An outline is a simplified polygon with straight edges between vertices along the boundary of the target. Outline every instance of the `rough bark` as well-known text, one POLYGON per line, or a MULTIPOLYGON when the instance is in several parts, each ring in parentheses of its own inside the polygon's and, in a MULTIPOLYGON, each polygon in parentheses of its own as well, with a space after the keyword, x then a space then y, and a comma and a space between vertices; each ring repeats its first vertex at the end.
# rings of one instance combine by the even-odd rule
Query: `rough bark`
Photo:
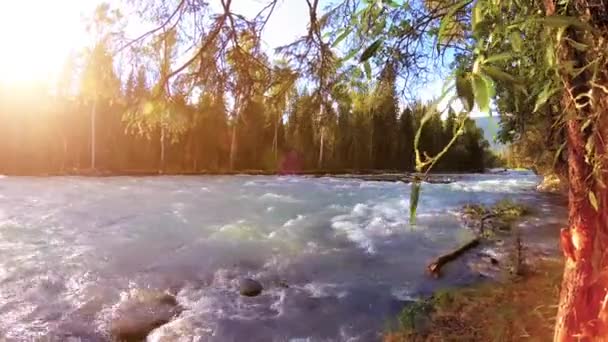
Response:
POLYGON ((562 248, 565 256, 565 266, 555 332, 555 341, 608 340, 607 309, 608 267, 608 243, 607 194, 606 190, 596 186, 589 187, 588 182, 591 170, 584 157, 585 147, 579 123, 572 119, 568 124, 569 164, 569 228, 563 229, 561 233, 562 248), (589 200, 589 191, 594 191, 600 202, 597 212, 589 200))
MULTIPOLYGON (((592 77, 587 70, 574 78, 567 74, 561 75, 567 89, 562 100, 563 109, 567 114, 568 173, 569 187, 569 227, 561 230, 561 244, 566 259, 554 337, 554 341, 608 341, 608 190, 604 184, 608 184, 606 161, 607 150, 605 144, 608 140, 608 115, 607 94, 599 87, 595 93, 591 104, 574 109, 575 98, 591 86, 592 77), (592 155, 599 159, 593 160, 589 158, 588 146, 591 140, 595 145, 592 155), (584 126, 588 120, 592 123, 584 126)), ((573 61, 576 67, 584 66, 599 54, 607 52, 590 50, 581 53, 563 43, 559 57, 562 63, 573 61)), ((582 41, 587 36, 586 43, 592 46, 599 46, 607 37, 605 27, 604 34, 589 38, 590 33, 581 33, 569 28, 566 33, 573 41, 582 41)), ((572 14, 597 27, 590 16, 590 4, 584 0, 577 0, 571 8, 572 14)), ((593 75, 593 79, 605 86, 608 82, 605 66, 599 74, 593 75)), ((556 1, 545 0, 546 14, 551 15, 556 14, 556 1)))

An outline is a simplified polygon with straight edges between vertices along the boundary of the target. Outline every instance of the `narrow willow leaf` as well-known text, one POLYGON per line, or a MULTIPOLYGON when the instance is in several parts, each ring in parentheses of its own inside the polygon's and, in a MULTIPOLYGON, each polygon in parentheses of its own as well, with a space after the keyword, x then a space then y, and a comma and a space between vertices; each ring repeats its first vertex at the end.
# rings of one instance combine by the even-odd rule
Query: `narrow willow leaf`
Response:
POLYGON ((453 25, 454 21, 453 20, 453 16, 449 15, 449 12, 448 15, 444 16, 441 21, 438 32, 438 43, 446 40, 446 36, 447 28, 453 25))
POLYGON ((475 100, 478 106, 480 111, 487 113, 489 112, 490 96, 487 84, 486 83, 483 78, 478 75, 472 75, 472 79, 473 89, 475 100))
POLYGON ((362 63, 368 60, 375 55, 376 52, 378 51, 382 44, 382 40, 378 39, 365 49, 363 53, 361 55, 359 61, 360 62, 362 63))
POLYGON ((593 27, 588 24, 581 21, 578 18, 569 16, 554 15, 534 20, 540 22, 545 25, 549 27, 561 28, 565 28, 571 26, 581 29, 590 31, 594 31, 593 27))
POLYGON ((420 194, 421 182, 418 180, 414 180, 413 184, 412 182, 412 187, 410 197, 410 225, 415 225, 416 219, 416 215, 419 199, 420 194))
POLYGON ((487 89, 490 100, 496 96, 496 91, 494 83, 491 78, 490 78, 484 74, 479 74, 479 76, 483 79, 486 84, 487 89))
POLYGON ((514 57, 515 56, 511 53, 501 53, 499 54, 493 55, 489 57, 486 58, 483 63, 485 64, 488 63, 496 62, 501 61, 508 60, 514 57))
POLYGON ((474 98, 473 87, 471 83, 471 79, 464 74, 456 76, 456 88, 457 94, 461 101, 465 110, 469 112, 473 109, 474 103, 474 98))
POLYGON ((522 42, 521 33, 518 31, 513 31, 510 36, 511 43, 512 47, 515 52, 521 52, 522 50, 523 40, 522 42))
POLYGON ((351 59, 356 55, 358 51, 357 49, 354 49, 351 51, 344 57, 342 59, 343 62, 347 61, 351 59))
MULTIPOLYGON (((593 192, 591 190, 588 194, 589 200, 590 203, 596 212, 600 211, 599 210, 599 207, 597 198, 593 192)), ((411 221, 411 218, 410 219, 411 221)))
POLYGON ((335 47, 341 43, 345 38, 349 36, 352 31, 352 29, 350 28, 348 28, 338 36, 332 45, 332 47, 335 47))
POLYGON ((482 16, 481 1, 477 0, 474 5, 473 8, 471 20, 472 24, 473 31, 476 31, 479 24, 482 20, 482 16))
POLYGON ((546 60, 548 66, 550 67, 554 67, 555 65, 555 50, 553 47, 553 43, 551 42, 546 46, 545 55, 545 62, 546 60))
POLYGON ((370 63, 367 61, 365 62, 364 63, 364 68, 366 76, 368 80, 371 80, 372 76, 372 72, 370 63))
POLYGON ((535 106, 533 112, 537 112, 555 93, 559 91, 559 88, 552 88, 550 83, 546 84, 543 90, 539 95, 535 104, 535 106))
POLYGON ((579 51, 585 51, 588 49, 588 45, 581 43, 571 39, 566 39, 567 42, 574 48, 579 51))
POLYGON ((491 66, 485 65, 481 67, 483 72, 494 80, 497 81, 501 81, 513 84, 521 84, 522 82, 513 76, 497 68, 491 66))
POLYGON ((565 142, 561 144, 559 148, 556 152, 553 159, 552 167, 555 168, 559 159, 559 158, 561 155, 566 146, 566 142, 565 142))

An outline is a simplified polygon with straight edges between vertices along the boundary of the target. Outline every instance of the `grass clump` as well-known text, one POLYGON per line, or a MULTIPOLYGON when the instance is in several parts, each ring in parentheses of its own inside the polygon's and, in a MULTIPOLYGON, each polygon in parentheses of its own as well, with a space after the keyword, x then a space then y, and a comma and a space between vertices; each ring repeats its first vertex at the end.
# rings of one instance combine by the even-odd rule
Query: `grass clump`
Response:
POLYGON ((522 204, 513 201, 509 199, 503 199, 496 204, 492 207, 491 211, 495 213, 504 220, 508 220, 513 221, 517 219, 530 214, 530 209, 526 206, 522 204))
POLYGON ((468 204, 463 207, 463 213, 468 226, 472 228, 476 227, 482 237, 492 239, 498 232, 510 232, 514 222, 523 217, 531 214, 531 210, 525 205, 513 201, 509 199, 504 199, 492 206, 485 206, 477 204, 468 204))

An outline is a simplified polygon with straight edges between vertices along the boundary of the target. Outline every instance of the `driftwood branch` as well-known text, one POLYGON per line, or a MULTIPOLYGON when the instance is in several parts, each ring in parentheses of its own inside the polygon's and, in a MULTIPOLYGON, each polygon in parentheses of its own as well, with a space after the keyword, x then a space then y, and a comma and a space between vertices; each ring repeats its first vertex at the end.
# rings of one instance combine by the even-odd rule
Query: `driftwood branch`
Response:
POLYGON ((480 237, 477 237, 463 245, 457 249, 451 252, 440 256, 427 266, 427 270, 429 274, 436 278, 440 277, 440 273, 441 269, 445 264, 454 260, 467 251, 479 245, 480 241, 480 237))

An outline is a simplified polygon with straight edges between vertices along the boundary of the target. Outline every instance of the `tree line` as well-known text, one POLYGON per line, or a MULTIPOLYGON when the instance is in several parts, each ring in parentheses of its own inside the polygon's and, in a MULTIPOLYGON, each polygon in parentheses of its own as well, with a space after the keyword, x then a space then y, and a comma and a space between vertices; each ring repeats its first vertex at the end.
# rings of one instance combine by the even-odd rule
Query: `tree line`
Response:
MULTIPOLYGON (((236 115, 229 110, 229 102, 236 100, 217 88, 194 92, 182 91, 176 86, 169 91, 158 91, 158 83, 145 67, 134 68, 122 82, 109 52, 98 45, 78 64, 74 58, 67 62, 56 88, 3 89, 0 93, 0 173, 17 174, 49 174, 72 173, 93 169, 114 172, 154 172, 181 173, 259 170, 282 172, 294 172, 316 170, 414 170, 414 137, 422 118, 429 109, 427 105, 420 103, 407 104, 401 111, 396 88, 396 78, 392 68, 387 68, 375 84, 335 88, 334 101, 321 121, 319 97, 302 85, 297 85, 292 73, 277 67, 270 70, 273 78, 290 78, 287 89, 277 89, 276 83, 257 90, 236 115)), ((436 169, 440 171, 482 171, 492 161, 488 143, 473 120, 468 119, 463 133, 436 169)), ((420 142, 421 150, 430 155, 436 154, 456 134, 456 113, 451 110, 443 121, 438 110, 425 125, 420 142)))

